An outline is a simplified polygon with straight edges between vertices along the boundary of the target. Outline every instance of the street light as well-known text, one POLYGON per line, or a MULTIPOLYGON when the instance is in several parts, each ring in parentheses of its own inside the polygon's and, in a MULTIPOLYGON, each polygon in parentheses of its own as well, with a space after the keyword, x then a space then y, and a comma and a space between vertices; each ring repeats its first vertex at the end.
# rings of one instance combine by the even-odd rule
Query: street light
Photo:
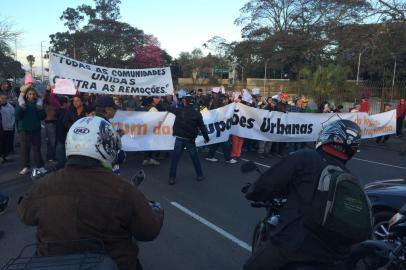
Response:
POLYGON ((361 57, 364 52, 369 48, 367 47, 365 48, 359 53, 358 60, 358 67, 357 72, 356 85, 360 84, 359 83, 359 75, 360 71, 361 57))
POLYGON ((264 74, 264 93, 266 88, 266 84, 267 70, 267 64, 269 60, 270 59, 266 59, 265 63, 264 74))
POLYGON ((391 55, 394 57, 394 67, 393 71, 392 86, 391 97, 391 101, 393 98, 394 90, 394 86, 396 73, 397 63, 397 59, 396 54, 391 55))

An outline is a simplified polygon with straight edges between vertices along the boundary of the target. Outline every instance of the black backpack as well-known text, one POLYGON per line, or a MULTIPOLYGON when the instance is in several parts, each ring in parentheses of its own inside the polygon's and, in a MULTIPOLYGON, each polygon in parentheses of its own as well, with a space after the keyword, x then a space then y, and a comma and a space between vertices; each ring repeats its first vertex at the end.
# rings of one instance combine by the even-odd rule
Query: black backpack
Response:
POLYGON ((318 184, 316 194, 323 199, 323 205, 324 211, 319 227, 323 230, 325 234, 334 236, 340 242, 348 244, 353 244, 361 242, 370 238, 372 231, 372 227, 373 221, 370 202, 362 187, 354 176, 337 166, 331 165, 326 165, 322 171, 318 184))

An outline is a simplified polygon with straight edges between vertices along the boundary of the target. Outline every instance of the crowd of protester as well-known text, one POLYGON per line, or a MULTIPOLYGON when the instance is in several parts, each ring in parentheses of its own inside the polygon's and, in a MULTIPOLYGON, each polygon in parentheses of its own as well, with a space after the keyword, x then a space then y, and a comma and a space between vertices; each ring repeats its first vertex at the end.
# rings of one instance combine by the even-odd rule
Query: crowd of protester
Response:
MULTIPOLYGON (((45 160, 57 167, 63 167, 65 162, 65 151, 64 146, 67 132, 74 122, 83 117, 97 114, 96 94, 82 93, 72 96, 63 96, 54 94, 50 85, 43 95, 39 96, 32 82, 28 82, 19 89, 13 89, 8 81, 4 81, 1 85, 0 99, 1 105, 1 134, 0 155, 2 164, 7 162, 9 154, 14 152, 14 142, 15 132, 17 132, 21 151, 22 168, 20 174, 26 174, 30 172, 32 165, 30 155, 31 151, 33 155, 33 165, 42 172, 46 172, 44 159, 41 152, 41 127, 45 128, 46 150, 45 160)), ((113 96, 115 110, 155 112, 165 111, 183 106, 181 101, 183 97, 190 94, 196 101, 193 106, 195 110, 202 112, 219 108, 234 102, 240 102, 248 106, 269 111, 306 113, 310 112, 329 113, 335 113, 344 112, 341 105, 335 106, 327 101, 322 103, 316 108, 309 107, 309 99, 305 96, 292 96, 282 90, 275 96, 263 97, 258 89, 228 92, 218 86, 205 93, 202 89, 188 91, 183 89, 179 90, 176 94, 163 97, 119 96, 113 96)), ((201 150, 207 152, 206 160, 212 162, 219 162, 215 155, 217 150, 221 148, 226 163, 235 164, 244 152, 255 151, 259 158, 280 157, 310 145, 306 143, 292 143, 251 140, 232 135, 228 141, 204 147, 201 150)), ((160 160, 169 157, 169 152, 151 151, 145 154, 142 165, 160 165, 160 160)), ((401 135, 403 122, 406 114, 406 107, 405 100, 401 99, 397 108, 397 135, 401 135)), ((348 111, 352 112, 370 112, 368 97, 362 97, 361 101, 348 111)), ((389 136, 376 138, 377 143, 384 143, 388 140, 389 136)), ((391 104, 385 104, 384 111, 392 110, 391 104)))

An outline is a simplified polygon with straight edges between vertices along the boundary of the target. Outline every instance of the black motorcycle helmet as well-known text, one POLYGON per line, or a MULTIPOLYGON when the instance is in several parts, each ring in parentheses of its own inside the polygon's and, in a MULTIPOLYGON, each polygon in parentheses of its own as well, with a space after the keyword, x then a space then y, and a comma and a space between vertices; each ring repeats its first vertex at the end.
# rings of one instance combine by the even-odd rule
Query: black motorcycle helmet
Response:
POLYGON ((334 148, 338 151, 344 154, 348 159, 348 160, 352 158, 357 151, 360 145, 361 139, 361 130, 359 126, 354 122, 349 120, 339 120, 328 123, 323 128, 316 143, 316 150, 324 145, 328 145, 334 148))

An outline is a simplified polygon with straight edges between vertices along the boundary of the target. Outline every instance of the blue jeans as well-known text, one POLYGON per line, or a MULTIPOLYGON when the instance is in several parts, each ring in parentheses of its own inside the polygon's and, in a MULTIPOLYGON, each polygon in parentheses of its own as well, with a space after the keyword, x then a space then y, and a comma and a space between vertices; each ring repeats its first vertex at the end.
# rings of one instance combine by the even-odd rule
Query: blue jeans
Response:
POLYGON ((47 146, 47 154, 46 156, 47 160, 55 160, 56 153, 56 123, 51 122, 47 122, 46 124, 45 122, 45 127, 47 146))
POLYGON ((65 144, 60 142, 57 142, 56 149, 56 156, 57 166, 55 166, 59 169, 64 167, 66 162, 66 155, 65 144))
POLYGON ((184 149, 188 151, 190 157, 193 163, 197 176, 203 176, 202 170, 197 151, 194 141, 178 138, 176 138, 173 152, 172 153, 170 168, 170 173, 169 177, 171 177, 176 178, 176 174, 178 162, 181 156, 184 149))
POLYGON ((223 151, 224 157, 226 161, 230 161, 231 159, 231 147, 229 141, 226 141, 224 142, 210 145, 209 147, 209 151, 207 157, 210 158, 214 158, 216 151, 217 150, 219 146, 221 146, 223 151))

